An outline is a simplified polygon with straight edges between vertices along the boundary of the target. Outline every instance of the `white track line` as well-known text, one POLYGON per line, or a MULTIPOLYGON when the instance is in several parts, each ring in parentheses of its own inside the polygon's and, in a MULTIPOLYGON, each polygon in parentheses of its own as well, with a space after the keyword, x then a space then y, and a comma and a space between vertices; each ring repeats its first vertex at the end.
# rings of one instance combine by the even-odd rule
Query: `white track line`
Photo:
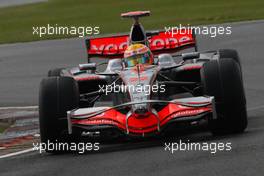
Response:
POLYGON ((260 109, 263 109, 264 107, 264 105, 262 105, 260 106, 252 107, 247 109, 247 111, 252 111, 260 109))
POLYGON ((26 153, 28 153, 34 151, 33 148, 28 148, 30 149, 26 149, 21 151, 8 154, 0 156, 0 159, 6 158, 19 155, 26 153))
POLYGON ((34 109, 39 107, 37 106, 23 106, 19 107, 0 107, 0 110, 4 110, 15 109, 34 109))

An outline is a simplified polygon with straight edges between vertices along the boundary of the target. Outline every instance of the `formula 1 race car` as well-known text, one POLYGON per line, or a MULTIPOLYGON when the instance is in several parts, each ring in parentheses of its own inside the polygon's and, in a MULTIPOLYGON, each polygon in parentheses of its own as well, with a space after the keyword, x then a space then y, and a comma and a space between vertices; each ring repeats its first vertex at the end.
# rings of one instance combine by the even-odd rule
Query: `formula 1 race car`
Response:
POLYGON ((73 68, 58 68, 49 71, 48 77, 43 79, 40 85, 39 104, 39 114, 41 141, 45 143, 49 142, 70 140, 72 136, 85 136, 91 138, 103 138, 130 137, 134 136, 139 137, 153 136, 165 133, 179 123, 184 122, 193 123, 202 120, 208 121, 209 128, 213 134, 218 135, 243 132, 247 126, 246 100, 243 86, 241 66, 238 54, 234 49, 223 49, 215 51, 198 52, 194 31, 188 30, 184 32, 173 31, 173 35, 167 31, 153 31, 145 32, 138 18, 151 15, 149 11, 135 11, 121 14, 122 18, 130 18, 134 19, 130 34, 92 38, 86 39, 88 62, 73 68), (195 48, 194 52, 179 54, 174 53, 187 48, 195 48), (130 59, 134 53, 146 51, 151 55, 141 54, 139 58, 130 59), (106 65, 106 70, 98 71, 104 64, 106 65), (137 50, 128 50, 132 44, 137 50), (152 56, 153 62, 149 60, 147 56, 152 56), (111 105, 103 105, 111 100, 111 105), (149 64, 144 64, 146 59, 149 64), (90 60, 95 59, 96 63, 90 60))

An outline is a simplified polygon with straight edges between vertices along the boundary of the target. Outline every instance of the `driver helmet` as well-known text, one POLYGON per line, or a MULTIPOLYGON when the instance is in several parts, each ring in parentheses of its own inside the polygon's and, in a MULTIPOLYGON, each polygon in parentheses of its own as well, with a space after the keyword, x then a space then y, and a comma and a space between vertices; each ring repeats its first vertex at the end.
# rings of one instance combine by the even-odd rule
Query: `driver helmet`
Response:
POLYGON ((154 63, 154 59, 153 54, 152 54, 150 49, 146 46, 142 44, 133 44, 129 46, 128 47, 124 53, 124 61, 125 67, 132 67, 137 65, 138 64, 152 64, 154 63))

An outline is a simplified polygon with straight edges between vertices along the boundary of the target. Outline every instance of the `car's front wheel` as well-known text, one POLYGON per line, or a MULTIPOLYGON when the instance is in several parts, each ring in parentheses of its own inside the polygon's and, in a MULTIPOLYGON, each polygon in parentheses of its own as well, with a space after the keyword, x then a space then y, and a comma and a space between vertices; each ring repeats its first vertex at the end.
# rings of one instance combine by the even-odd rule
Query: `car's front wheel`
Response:
MULTIPOLYGON (((79 104, 79 95, 78 86, 76 82, 73 78, 69 77, 50 77, 42 80, 40 85, 39 100, 39 118, 40 128, 41 142, 46 144, 50 143, 67 142, 70 137, 67 132, 67 111, 77 108, 79 104)), ((57 152, 56 148, 52 150, 46 149, 47 152, 57 152)))
POLYGON ((48 71, 48 77, 60 77, 61 75, 61 70, 62 72, 63 68, 54 68, 56 69, 52 69, 48 71))
POLYGON ((217 117, 217 120, 209 119, 209 126, 213 134, 220 135, 224 134, 237 133, 243 132, 247 126, 247 119, 246 102, 243 85, 241 72, 239 64, 234 60, 229 58, 209 61, 204 64, 201 70, 201 78, 205 96, 206 95, 213 96, 215 97, 217 117))

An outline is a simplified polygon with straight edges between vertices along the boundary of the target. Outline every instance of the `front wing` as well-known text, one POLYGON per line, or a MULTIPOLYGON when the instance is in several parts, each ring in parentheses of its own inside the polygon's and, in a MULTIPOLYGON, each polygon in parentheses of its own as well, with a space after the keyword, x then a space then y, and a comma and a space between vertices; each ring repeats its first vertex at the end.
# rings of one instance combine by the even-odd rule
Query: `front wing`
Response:
POLYGON ((124 104, 114 107, 97 107, 76 109, 67 112, 68 126, 68 131, 71 135, 73 126, 80 127, 80 126, 89 131, 89 129, 93 131, 101 129, 105 127, 112 127, 117 128, 127 134, 140 135, 144 135, 148 133, 159 132, 169 123, 176 123, 179 121, 189 121, 198 120, 204 117, 205 115, 212 114, 212 118, 216 118, 216 114, 214 102, 214 97, 194 97, 188 98, 177 99, 170 101, 165 101, 151 100, 144 102, 132 102, 124 104), (139 117, 135 114, 131 113, 124 114, 118 111, 118 109, 127 106, 134 104, 139 104, 141 103, 166 103, 166 106, 158 112, 153 109, 147 116, 143 117, 139 117))

